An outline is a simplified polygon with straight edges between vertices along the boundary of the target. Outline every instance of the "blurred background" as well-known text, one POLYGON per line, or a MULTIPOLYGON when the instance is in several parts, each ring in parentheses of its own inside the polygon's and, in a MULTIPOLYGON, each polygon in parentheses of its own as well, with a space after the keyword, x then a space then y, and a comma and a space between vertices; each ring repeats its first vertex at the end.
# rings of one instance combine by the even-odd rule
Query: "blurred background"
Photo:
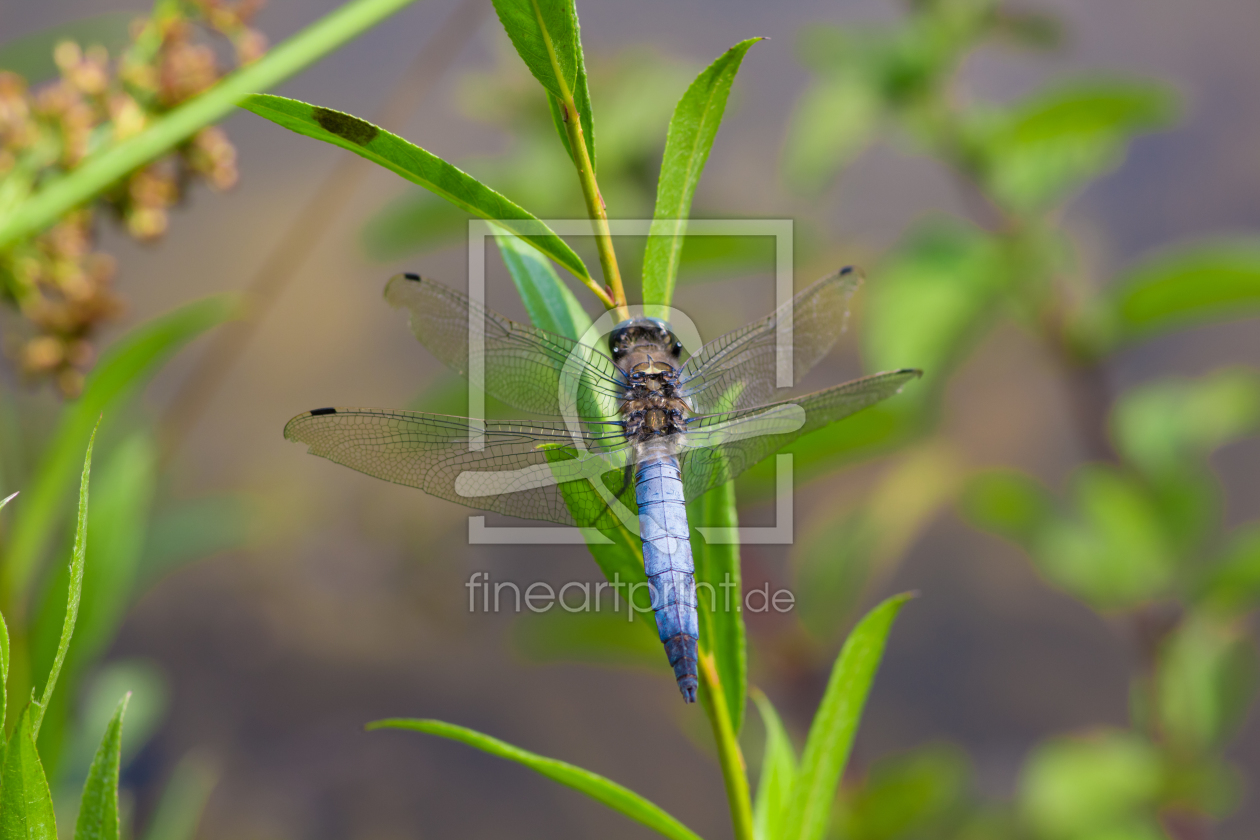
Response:
MULTIPOLYGON (((907 409, 875 415, 798 456, 794 546, 744 546, 745 588, 789 586, 801 595, 794 614, 747 614, 752 680, 774 700, 800 743, 843 635, 862 610, 893 591, 918 590, 895 629, 857 740, 835 828, 843 837, 1248 838, 1260 833, 1260 729, 1249 709, 1255 670, 1250 614, 1260 543, 1234 536, 1260 510, 1255 245, 1260 218, 1260 8, 1248 1, 1029 0, 996 38, 962 35, 933 54, 908 34, 941 3, 589 2, 578 3, 595 113, 601 184, 612 218, 649 216, 668 115, 693 75, 739 39, 769 36, 748 53, 697 195, 693 216, 794 219, 797 289, 849 262, 868 269, 845 340, 804 384, 818 387, 888 366, 924 365, 928 378, 907 409), (1223 241, 1239 288, 1234 308, 1182 329, 1111 344, 1077 369, 1037 332, 1036 320, 972 296, 975 322, 957 317, 958 289, 988 271, 987 241, 1052 251, 1029 273, 1052 276, 1081 303, 1223 241), (844 88, 883 41, 860 32, 897 33, 921 84, 960 108, 991 107, 962 127, 971 150, 1000 135, 1001 109, 1063 80, 1118 79, 1136 91, 1098 132, 1113 132, 1046 176, 980 174, 981 190, 951 169, 930 95, 844 88), (1089 512, 1115 485, 1080 478, 1082 463, 1110 464, 1126 482, 1154 460, 1150 434, 1193 451, 1168 492, 1178 499, 1128 515, 1089 512), (1207 667, 1209 735, 1172 759, 1175 726, 1140 697, 1143 685, 1182 678, 1207 667), (1172 541, 1164 571, 1123 570, 1102 584, 1061 558, 1064 552, 1102 566, 1118 551, 1139 567, 1157 553, 1140 529, 1187 512, 1208 524, 1172 541), (1081 526, 1056 550, 996 501, 1037 498, 1081 526), (1233 611, 1198 622, 1203 569, 1238 559, 1233 611), (1072 788, 1110 790, 1122 781, 1098 828, 1072 788), (1177 780, 1146 784, 1148 737, 1177 780), (953 335, 933 338, 940 318, 957 324, 953 335)), ((444 741, 361 728, 386 715, 444 718, 602 773, 649 797, 707 838, 730 832, 720 777, 698 709, 681 705, 657 647, 578 617, 469 614, 466 581, 479 570, 497 581, 600 580, 586 548, 468 545, 468 510, 313 458, 281 436, 292 414, 326 404, 462 412, 459 380, 426 353, 380 295, 389 275, 408 269, 460 289, 468 276, 462 217, 395 176, 355 161, 332 189, 325 182, 350 156, 241 111, 220 124, 236 150, 237 184, 221 192, 192 184, 152 242, 101 216, 95 247, 115 257, 113 287, 122 307, 93 331, 92 346, 104 350, 153 318, 213 293, 263 288, 275 298, 248 329, 230 325, 191 341, 107 417, 93 490, 143 468, 149 480, 131 597, 85 662, 66 719, 100 721, 93 698, 132 687, 140 709, 123 781, 136 822, 175 838, 648 837, 646 830, 518 767, 444 741)), ((475 175, 544 218, 580 215, 581 197, 538 92, 484 0, 416 3, 283 85, 275 92, 377 120, 475 175)), ((764 242, 688 247, 676 302, 712 338, 771 310, 773 252, 764 242)), ((6 311, 4 495, 19 489, 80 382, 56 366, 22 370, 29 325, 6 311)), ((126 21, 147 11, 122 1, 0 2, 6 43, 79 22, 82 43, 125 41, 126 21)), ((248 23, 274 45, 336 7, 334 2, 271 0, 248 23)), ((757 472, 737 483, 744 524, 771 524, 773 473, 757 472)), ((488 304, 519 321, 526 314, 491 248, 488 304)), ((66 779, 76 772, 75 724, 66 724, 66 779)), ((744 742, 755 766, 761 730, 750 720, 744 742)), ((623 273, 635 279, 637 242, 625 242, 623 273)), ((573 284, 592 314, 599 304, 573 284)), ((45 573, 31 591, 57 586, 45 573)))

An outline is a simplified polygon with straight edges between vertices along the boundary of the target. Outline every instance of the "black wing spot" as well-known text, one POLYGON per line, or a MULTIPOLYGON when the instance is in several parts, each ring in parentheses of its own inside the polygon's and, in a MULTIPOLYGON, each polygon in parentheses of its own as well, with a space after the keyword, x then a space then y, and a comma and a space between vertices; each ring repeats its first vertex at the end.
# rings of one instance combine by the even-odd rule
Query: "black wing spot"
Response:
POLYGON ((405 279, 418 282, 423 279, 417 274, 413 273, 405 273, 404 276, 405 279))
POLYGON ((840 276, 846 276, 853 273, 855 270, 855 266, 845 266, 839 271, 840 276))
POLYGON ((314 107, 313 116, 317 123, 327 131, 344 139, 361 146, 367 145, 381 131, 378 127, 351 115, 321 107, 314 107))
POLYGON ((338 411, 334 408, 329 407, 327 408, 321 408, 313 410, 309 412, 309 416, 318 416, 323 415, 334 414, 338 411))

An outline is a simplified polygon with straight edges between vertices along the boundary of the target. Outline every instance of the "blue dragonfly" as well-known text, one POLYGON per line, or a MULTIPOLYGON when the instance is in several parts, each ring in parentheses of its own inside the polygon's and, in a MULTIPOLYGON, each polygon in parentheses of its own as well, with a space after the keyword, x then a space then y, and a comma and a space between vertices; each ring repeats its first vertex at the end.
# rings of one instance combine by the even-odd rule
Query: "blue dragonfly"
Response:
POLYGON ((890 397, 922 372, 908 368, 875 374, 792 399, 775 401, 780 344, 790 343, 792 382, 799 381, 832 347, 844 329, 849 299, 861 281, 859 273, 848 268, 814 283, 768 317, 706 343, 688 356, 667 321, 640 316, 617 324, 607 336, 606 350, 508 320, 448 287, 413 274, 397 275, 385 287, 388 302, 409 312, 412 332, 437 358, 461 374, 475 373, 486 393, 513 407, 551 417, 527 422, 481 420, 412 411, 358 408, 322 408, 296 416, 285 427, 286 438, 308 444, 310 452, 367 474, 472 507, 527 519, 603 529, 622 523, 639 531, 659 636, 685 702, 696 701, 699 630, 696 592, 685 502, 728 481, 797 438, 890 397))

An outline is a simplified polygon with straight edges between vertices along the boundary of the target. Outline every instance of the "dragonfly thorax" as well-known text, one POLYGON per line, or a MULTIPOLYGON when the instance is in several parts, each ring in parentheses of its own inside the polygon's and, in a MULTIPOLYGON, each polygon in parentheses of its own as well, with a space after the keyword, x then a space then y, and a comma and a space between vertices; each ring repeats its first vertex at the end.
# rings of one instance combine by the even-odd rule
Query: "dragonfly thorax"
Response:
POLYGON ((685 416, 689 408, 677 390, 677 372, 671 367, 658 372, 646 373, 641 370, 632 371, 629 376, 629 384, 619 410, 625 418, 625 435, 632 440, 643 440, 653 437, 680 433, 685 431, 685 416))
POLYGON ((624 377, 625 390, 620 410, 625 419, 625 433, 628 440, 643 441, 685 431, 685 415, 688 407, 677 390, 682 347, 665 322, 658 319, 639 318, 624 322, 614 329, 609 338, 609 345, 615 363, 624 377))

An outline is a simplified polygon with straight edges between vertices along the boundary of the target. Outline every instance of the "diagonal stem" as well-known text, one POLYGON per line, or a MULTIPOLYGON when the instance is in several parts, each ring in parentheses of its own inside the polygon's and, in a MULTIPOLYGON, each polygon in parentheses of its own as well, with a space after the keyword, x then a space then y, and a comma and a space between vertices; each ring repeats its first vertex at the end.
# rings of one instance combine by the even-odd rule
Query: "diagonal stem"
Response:
MULTIPOLYGON (((243 319, 220 327, 210 345, 169 404, 162 419, 160 438, 161 460, 168 463, 187 438, 242 355, 261 324, 311 252, 313 243, 318 242, 339 216, 367 172, 372 171, 365 160, 353 155, 339 156, 337 164, 273 248, 244 291, 243 319)), ((388 129, 397 128, 427 95, 477 29, 487 10, 482 0, 463 0, 418 54, 389 95, 374 122, 388 129)))
POLYGON ((580 117, 574 101, 571 97, 561 105, 570 144, 573 150, 579 178, 588 213, 595 230, 596 243, 604 279, 608 287, 611 303, 606 301, 606 306, 616 311, 622 320, 629 318, 626 297, 613 245, 606 209, 598 188, 593 165, 586 145, 580 117))
POLYGON ((713 655, 707 652, 701 652, 698 659, 700 680, 703 688, 703 695, 707 697, 703 705, 710 720, 717 746, 736 840, 754 840, 753 821, 750 791, 743 757, 727 708, 713 655))

